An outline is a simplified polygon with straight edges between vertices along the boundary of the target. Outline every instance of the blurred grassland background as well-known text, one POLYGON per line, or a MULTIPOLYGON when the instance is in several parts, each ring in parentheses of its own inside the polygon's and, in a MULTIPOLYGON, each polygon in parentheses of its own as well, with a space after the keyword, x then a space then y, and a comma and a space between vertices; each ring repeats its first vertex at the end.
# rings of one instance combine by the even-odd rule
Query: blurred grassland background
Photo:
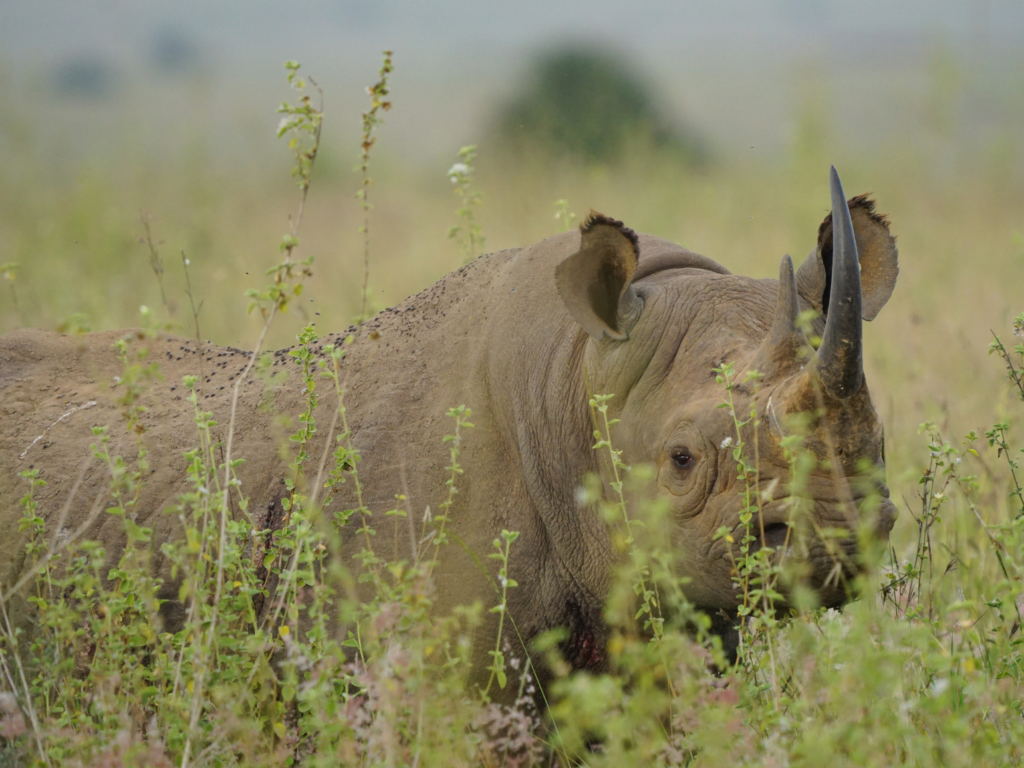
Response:
MULTIPOLYGON (((557 231, 555 201, 563 198, 580 218, 592 208, 717 259, 736 273, 774 278, 782 253, 801 261, 813 247, 818 225, 828 210, 827 165, 837 165, 849 195, 872 191, 898 238, 902 272, 891 302, 866 330, 868 378, 886 427, 890 483, 903 513, 896 536, 909 536, 912 524, 899 497, 912 498, 926 449, 917 424, 933 419, 953 437, 1007 417, 1017 444, 1024 434, 1000 364, 986 355, 992 331, 1009 338, 1011 318, 1024 308, 1024 6, 1014 2, 834 2, 611 3, 329 2, 92 2, 5 0, 0 9, 0 264, 18 264, 0 283, 0 333, 23 327, 108 329, 138 324, 140 304, 194 336, 179 252, 188 255, 203 337, 243 348, 253 343, 262 323, 246 313, 245 288, 262 287, 297 202, 288 150, 275 136, 278 102, 295 97, 284 84, 283 60, 298 59, 325 91, 325 129, 296 256, 316 255, 315 273, 300 304, 274 323, 270 344, 285 347, 310 319, 323 331, 342 330, 359 310, 362 262, 357 172, 359 121, 384 48, 395 50, 392 101, 372 156, 371 284, 378 307, 394 305, 463 263, 457 244, 446 237, 458 205, 446 172, 465 143, 479 146, 473 184, 484 196, 477 214, 489 251, 532 243, 557 231), (603 127, 606 66, 651 117, 645 124, 607 125, 608 146, 574 154, 556 140, 569 124, 603 127), (140 216, 146 216, 164 262, 167 309, 151 269, 140 216), (598 62, 598 73, 560 80, 572 62, 598 62)), ((982 453, 982 484, 996 483, 1005 469, 982 453)))

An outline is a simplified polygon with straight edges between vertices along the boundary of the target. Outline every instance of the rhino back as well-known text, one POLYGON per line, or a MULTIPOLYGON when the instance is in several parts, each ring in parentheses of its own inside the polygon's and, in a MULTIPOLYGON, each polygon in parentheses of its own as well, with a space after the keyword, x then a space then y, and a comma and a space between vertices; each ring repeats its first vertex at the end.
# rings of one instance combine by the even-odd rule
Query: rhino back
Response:
MULTIPOLYGON (((0 337, 0 494, 0 584, 7 588, 19 578, 24 562, 24 538, 18 533, 19 501, 29 486, 18 474, 34 468, 46 484, 34 492, 50 538, 70 536, 99 508, 109 506, 109 469, 93 456, 94 426, 109 426, 110 452, 132 462, 137 452, 136 435, 127 433, 118 399, 125 390, 115 384, 124 369, 112 345, 127 335, 133 347, 149 349, 148 360, 159 363, 159 379, 145 384, 142 441, 150 461, 137 508, 137 523, 154 528, 157 572, 167 570, 157 548, 181 529, 176 516, 164 514, 189 487, 184 453, 199 444, 193 409, 181 378, 202 373, 200 408, 213 413, 220 460, 231 416, 232 385, 249 359, 245 353, 162 334, 154 338, 135 332, 103 332, 74 337, 38 330, 21 330, 0 337)), ((346 351, 341 374, 353 444, 362 454, 360 473, 369 509, 379 514, 395 506, 394 494, 407 493, 420 516, 428 504, 436 511, 444 497, 448 452, 442 438, 453 429, 445 410, 463 403, 475 405, 486 392, 472 374, 486 354, 476 336, 488 313, 488 289, 513 251, 480 259, 369 322, 346 351)), ((297 363, 284 349, 270 355, 274 383, 267 385, 253 373, 246 381, 236 410, 232 456, 246 460, 237 471, 256 526, 267 525, 270 512, 286 491, 283 484, 289 460, 287 437, 304 405, 297 363)), ((124 547, 121 519, 100 513, 82 536, 102 542, 113 567, 124 547)), ((318 431, 310 447, 311 465, 306 468, 314 476, 327 441, 336 397, 321 383, 321 403, 315 414, 318 431)), ((353 499, 342 492, 334 507, 351 506, 353 499)), ((341 343, 347 334, 338 334, 321 341, 341 343)))

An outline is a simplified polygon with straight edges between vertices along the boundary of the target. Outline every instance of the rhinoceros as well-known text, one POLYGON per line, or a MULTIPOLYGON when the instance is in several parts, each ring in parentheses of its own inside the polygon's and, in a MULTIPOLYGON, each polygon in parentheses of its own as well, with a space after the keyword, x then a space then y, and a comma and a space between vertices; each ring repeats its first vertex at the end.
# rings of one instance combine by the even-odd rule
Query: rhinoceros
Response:
MULTIPOLYGON (((576 669, 602 665, 603 609, 621 552, 604 521, 578 493, 587 474, 605 471, 595 451, 590 395, 611 394, 612 439, 625 464, 654 466, 653 494, 668 501, 673 522, 671 538, 689 601, 705 611, 733 616, 738 603, 728 537, 715 537, 719 529, 736 530, 742 494, 730 443, 739 437, 729 414, 718 407, 725 394, 713 371, 726 362, 764 374, 757 387, 740 384, 733 391, 737 413, 758 413, 759 491, 770 493, 755 531, 760 543, 778 547, 786 538, 788 461, 780 444, 793 413, 814 412, 805 444, 821 460, 803 487, 816 526, 848 533, 837 544, 846 556, 837 566, 835 546, 813 536, 807 547, 808 580, 824 605, 840 605, 850 594, 836 568, 849 575, 854 565, 864 468, 884 469, 883 431, 862 372, 861 326, 889 300, 898 272, 897 251, 886 220, 865 195, 846 200, 834 168, 831 179, 832 211, 818 229, 816 246, 798 271, 783 257, 778 280, 735 276, 716 262, 655 236, 638 235, 618 221, 592 212, 580 229, 480 258, 368 322, 341 362, 347 411, 367 508, 377 516, 394 507, 396 494, 406 495, 412 529, 379 525, 378 548, 404 556, 429 532, 422 511, 446 498, 448 408, 465 403, 476 427, 463 433, 460 479, 447 529, 462 545, 442 547, 435 575, 438 612, 478 600, 494 603, 492 581, 479 569, 501 529, 520 532, 508 566, 519 587, 509 591, 508 610, 524 643, 557 626, 568 631, 562 651, 576 669), (813 328, 821 343, 811 358, 798 315, 809 308, 820 313, 813 328)), ((37 493, 40 513, 59 536, 75 529, 102 499, 109 472, 89 459, 93 425, 121 424, 115 383, 123 368, 112 347, 122 331, 73 336, 22 329, 0 338, 0 579, 6 591, 25 566, 17 501, 25 491, 17 472, 34 467, 48 484, 37 493), (63 533, 54 527, 65 506, 63 533)), ((184 451, 197 444, 192 412, 182 385, 182 375, 205 372, 201 407, 215 414, 221 441, 230 418, 232 390, 249 354, 165 334, 144 341, 165 378, 145 392, 144 441, 152 464, 138 506, 139 523, 153 528, 155 546, 178 535, 178 519, 163 513, 187 487, 184 451)), ((239 389, 232 456, 245 458, 238 475, 258 525, 271 527, 286 490, 287 458, 282 458, 274 413, 299 414, 304 407, 294 359, 281 350, 273 364, 294 374, 275 388, 252 376, 239 389)), ((122 520, 101 514, 86 535, 104 543, 112 566, 125 546, 122 520)), ((157 548, 152 565, 163 579, 163 614, 170 630, 183 619, 175 583, 157 548)), ((874 490, 882 499, 868 524, 887 537, 897 512, 876 472, 874 490)), ((354 559, 363 542, 348 531, 343 556, 354 559)), ((334 407, 326 397, 315 416, 325 426, 334 407)), ((319 457, 328 430, 321 428, 309 451, 319 457)), ((25 621, 25 604, 9 604, 25 621)), ((479 641, 481 657, 493 645, 479 641)))

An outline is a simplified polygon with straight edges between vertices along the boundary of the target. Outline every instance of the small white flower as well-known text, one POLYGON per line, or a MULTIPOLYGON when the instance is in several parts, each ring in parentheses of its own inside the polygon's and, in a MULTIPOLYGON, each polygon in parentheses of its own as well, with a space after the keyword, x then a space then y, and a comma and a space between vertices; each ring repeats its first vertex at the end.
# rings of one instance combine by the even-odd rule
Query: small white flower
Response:
POLYGON ((469 167, 464 163, 459 162, 452 165, 447 174, 454 184, 455 182, 456 184, 458 175, 465 175, 469 173, 469 167))
POLYGON ((280 119, 278 127, 278 134, 288 129, 291 125, 293 118, 287 116, 280 119))
POLYGON ((950 682, 947 678, 936 678, 930 686, 930 690, 933 696, 938 696, 940 695, 949 688, 950 682))
POLYGON ((720 449, 723 450, 727 448, 732 445, 733 441, 731 436, 727 436, 727 437, 723 439, 720 445, 720 449))

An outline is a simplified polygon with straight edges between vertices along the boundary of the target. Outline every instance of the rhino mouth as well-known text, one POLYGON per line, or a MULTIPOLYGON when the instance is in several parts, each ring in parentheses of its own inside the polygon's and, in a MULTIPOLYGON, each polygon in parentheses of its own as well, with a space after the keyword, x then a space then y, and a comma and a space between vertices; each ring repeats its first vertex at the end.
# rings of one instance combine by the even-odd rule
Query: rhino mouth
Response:
MULTIPOLYGON (((898 509, 888 497, 888 490, 884 489, 883 493, 873 498, 875 504, 868 514, 861 512, 867 497, 862 494, 855 494, 845 499, 841 498, 800 497, 798 501, 811 505, 807 519, 813 520, 816 527, 847 531, 846 535, 835 537, 847 550, 850 542, 856 540, 858 527, 871 524, 874 536, 883 541, 887 539, 898 516, 898 509), (835 514, 837 510, 849 510, 853 514, 835 514)), ((751 534, 756 537, 756 548, 767 547, 777 550, 794 544, 797 539, 796 528, 801 525, 788 508, 794 499, 785 495, 780 495, 770 501, 760 512, 761 520, 755 517, 751 524, 751 534)), ((743 524, 736 522, 735 532, 742 536, 743 524)), ((856 546, 848 554, 855 554, 856 546)), ((811 539, 817 539, 818 535, 812 534, 811 539)))
POLYGON ((792 495, 785 475, 760 478, 750 496, 735 494, 715 500, 722 506, 708 508, 708 529, 725 522, 730 534, 705 539, 697 551, 704 565, 692 591, 697 603, 732 610, 739 595, 735 588, 737 570, 745 557, 766 553, 774 568, 780 566, 778 588, 783 597, 779 607, 785 611, 796 585, 811 589, 820 605, 837 608, 854 598, 860 579, 870 568, 862 550, 867 538, 885 542, 896 518, 896 507, 888 497, 888 489, 881 483, 866 483, 856 476, 837 479, 813 477, 800 494, 792 495), (744 523, 744 501, 752 496, 758 500, 758 507, 744 523))
MULTIPOLYGON (((834 507, 841 506, 859 510, 866 498, 855 493, 845 503, 839 500, 807 499, 814 505, 810 517, 814 525, 790 520, 791 514, 785 497, 776 498, 761 511, 762 518, 751 521, 750 533, 754 538, 749 550, 752 555, 765 547, 772 550, 771 560, 780 565, 787 560, 802 561, 807 569, 802 580, 817 593, 819 599, 824 607, 837 607, 847 602, 854 596, 857 577, 865 573, 858 538, 858 527, 863 524, 871 525, 875 538, 884 541, 893 527, 897 512, 895 505, 884 496, 879 501, 874 522, 864 518, 838 520, 834 513, 834 507), (820 529, 830 529, 826 536, 820 529)), ((738 544, 744 534, 744 525, 736 525, 733 557, 739 556, 738 544)))

